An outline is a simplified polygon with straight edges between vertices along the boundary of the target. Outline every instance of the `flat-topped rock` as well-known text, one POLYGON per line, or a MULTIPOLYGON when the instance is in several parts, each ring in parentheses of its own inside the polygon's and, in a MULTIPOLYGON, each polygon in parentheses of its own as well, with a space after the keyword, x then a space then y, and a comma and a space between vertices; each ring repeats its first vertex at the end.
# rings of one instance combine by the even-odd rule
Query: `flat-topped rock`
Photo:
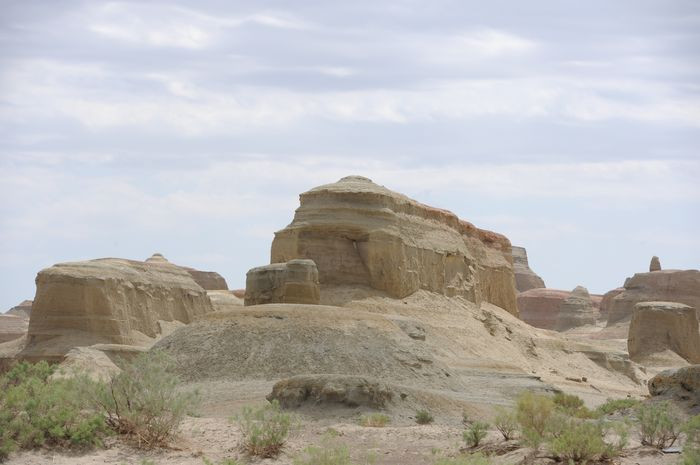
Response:
POLYGON ((517 292, 523 292, 531 289, 540 288, 546 288, 545 284, 542 278, 537 275, 534 271, 530 269, 528 261, 527 252, 525 248, 516 246, 512 246, 513 263, 517 292))
POLYGON ((589 293, 585 287, 581 286, 577 286, 561 303, 556 325, 555 329, 559 331, 563 331, 584 325, 595 324, 598 314, 594 306, 589 293))
POLYGON ((318 266, 320 284, 368 286, 383 291, 396 298, 402 298, 422 289, 450 296, 461 296, 477 303, 485 301, 517 314, 511 246, 507 238, 499 234, 477 228, 448 211, 430 207, 378 185, 363 177, 351 176, 334 183, 317 187, 300 195, 300 205, 291 224, 275 234, 271 252, 271 262, 277 263, 299 258, 312 259, 318 266))
POLYGON ((600 314, 601 318, 607 320, 612 304, 613 299, 618 295, 625 291, 624 287, 620 287, 609 291, 604 294, 600 303, 600 314))
POLYGON ((25 318, 16 315, 0 314, 0 343, 2 343, 18 339, 27 334, 29 320, 25 318))
POLYGON ((700 334, 696 312, 693 308, 684 304, 672 302, 643 302, 635 304, 628 337, 628 353, 633 361, 641 362, 651 356, 670 350, 691 363, 700 363, 700 334))
POLYGON ((634 305, 640 302, 654 301, 675 302, 683 303, 696 309, 700 309, 700 270, 661 270, 652 272, 638 273, 625 281, 624 290, 613 298, 608 313, 608 325, 625 320, 629 320, 632 316, 634 305))
POLYGON ((522 292, 517 295, 517 303, 519 311, 519 315, 522 320, 534 327, 553 330, 556 326, 562 302, 570 295, 570 291, 541 288, 537 288, 522 292))
POLYGON ((21 303, 7 311, 6 314, 11 315, 19 316, 19 317, 28 319, 30 317, 31 313, 32 304, 32 300, 25 300, 21 302, 21 303))
POLYGON ((254 268, 248 271, 246 278, 246 288, 244 304, 247 306, 274 303, 320 304, 319 274, 316 265, 313 260, 303 259, 295 259, 285 263, 275 263, 270 265, 254 268))
MULTIPOLYGON (((224 278, 219 273, 212 271, 203 271, 184 266, 179 267, 189 273, 196 283, 205 290, 228 290, 227 284, 224 278)), ((155 253, 145 261, 148 263, 171 263, 160 253, 155 253)))

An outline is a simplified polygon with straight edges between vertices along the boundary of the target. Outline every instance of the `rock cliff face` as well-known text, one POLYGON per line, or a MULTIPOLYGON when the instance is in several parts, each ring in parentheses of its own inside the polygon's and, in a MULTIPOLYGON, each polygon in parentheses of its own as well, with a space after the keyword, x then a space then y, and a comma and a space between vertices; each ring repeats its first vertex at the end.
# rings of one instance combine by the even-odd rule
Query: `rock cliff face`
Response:
POLYGON ((577 286, 566 299, 561 302, 555 330, 561 331, 589 324, 595 324, 598 314, 594 306, 589 293, 585 287, 577 286))
POLYGON ((690 306, 696 309, 700 309, 700 270, 661 270, 647 273, 638 273, 626 280, 623 291, 613 298, 609 310, 608 325, 631 318, 633 311, 634 305, 640 302, 653 301, 680 302, 690 306))
POLYGON ((526 249, 522 247, 513 246, 512 249, 513 263, 517 292, 523 292, 531 289, 542 288, 546 288, 545 284, 542 278, 532 271, 529 267, 528 259, 526 249))
POLYGON ((342 285, 364 285, 384 291, 396 298, 402 298, 422 289, 450 296, 462 296, 476 303, 487 301, 517 315, 515 286, 510 242, 502 235, 479 229, 450 212, 426 206, 374 183, 366 178, 351 175, 335 183, 318 187, 301 194, 299 207, 291 224, 275 234, 271 252, 271 263, 285 262, 298 258, 312 259, 317 265, 321 284, 342 285))
POLYGON ((246 306, 275 303, 319 304, 320 300, 319 273, 313 260, 301 259, 295 259, 285 263, 277 263, 251 269, 246 276, 246 290, 244 302, 246 306))
POLYGON ((59 338, 60 343, 51 343, 51 355, 60 355, 75 346, 99 343, 137 344, 147 337, 154 338, 162 332, 159 320, 188 323, 196 316, 212 311, 212 305, 205 291, 182 269, 166 262, 143 262, 112 258, 58 264, 39 272, 36 279, 37 289, 29 325, 27 351, 32 353, 32 346, 59 338))
POLYGON ((520 314, 520 318, 532 326, 539 328, 554 330, 557 322, 562 302, 570 295, 569 291, 541 288, 537 288, 522 292, 517 295, 517 303, 520 314))
MULTIPOLYGON (((188 273, 189 273, 196 283, 205 290, 228 290, 227 284, 224 278, 219 273, 211 271, 202 271, 189 267, 179 266, 188 273)), ((149 263, 170 263, 161 253, 155 253, 145 261, 149 263)))
POLYGON ((700 334, 695 309, 683 304, 671 302, 642 302, 634 305, 634 312, 630 326, 628 341, 628 352, 632 361, 641 361, 647 357, 669 350, 677 354, 691 363, 700 363, 700 334))
POLYGON ((621 287, 609 291, 603 295, 602 300, 600 304, 600 315, 602 320, 607 320, 612 304, 614 298, 625 290, 625 289, 621 287))
POLYGON ((0 343, 2 343, 20 338, 27 333, 28 323, 28 319, 15 315, 0 314, 0 343))

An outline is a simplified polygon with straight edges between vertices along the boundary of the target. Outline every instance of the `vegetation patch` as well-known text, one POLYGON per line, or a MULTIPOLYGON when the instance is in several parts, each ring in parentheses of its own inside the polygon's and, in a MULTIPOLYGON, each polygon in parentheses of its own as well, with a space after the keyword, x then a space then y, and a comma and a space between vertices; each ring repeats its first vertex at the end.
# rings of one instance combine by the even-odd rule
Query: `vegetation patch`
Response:
POLYGON ((234 418, 240 429, 243 436, 242 445, 243 449, 250 455, 266 458, 278 456, 294 426, 294 420, 291 414, 282 411, 277 400, 274 400, 268 404, 256 408, 248 406, 244 407, 242 413, 234 418))

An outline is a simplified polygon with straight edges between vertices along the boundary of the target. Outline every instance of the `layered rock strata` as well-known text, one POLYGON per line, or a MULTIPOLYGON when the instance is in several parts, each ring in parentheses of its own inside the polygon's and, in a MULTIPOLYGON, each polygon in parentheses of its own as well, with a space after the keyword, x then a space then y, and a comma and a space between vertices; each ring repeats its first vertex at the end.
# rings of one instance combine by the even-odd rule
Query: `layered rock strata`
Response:
POLYGON ((247 306, 274 303, 320 304, 319 274, 316 265, 313 260, 303 259, 295 259, 285 263, 276 263, 251 269, 246 276, 246 288, 244 304, 247 306))
POLYGON ((538 288, 519 293, 517 296, 517 302, 520 318, 524 321, 532 326, 545 329, 554 330, 557 322, 562 302, 570 295, 569 291, 558 290, 552 289, 538 288))
POLYGON ((638 273, 625 281, 624 290, 612 299, 608 314, 608 326, 624 320, 629 320, 632 316, 634 305, 640 302, 654 301, 677 302, 686 304, 696 309, 700 309, 700 270, 661 270, 647 273, 638 273))
POLYGON ((635 305, 628 338, 628 351, 630 358, 634 361, 641 361, 647 357, 669 350, 677 354, 691 363, 700 363, 700 334, 695 309, 683 304, 671 302, 643 302, 635 305))
POLYGON ((2 343, 20 338, 27 333, 28 325, 28 319, 16 315, 0 314, 0 343, 2 343))
POLYGON ((561 303, 555 327, 556 330, 561 331, 589 324, 595 324, 598 315, 587 289, 581 286, 577 286, 561 303))
POLYGON ((29 319, 31 312, 32 304, 32 300, 25 300, 21 302, 21 303, 7 311, 6 314, 11 315, 20 316, 18 317, 29 319))
POLYGON ((682 400, 687 399, 694 400, 695 402, 700 401, 700 365, 693 365, 674 369, 664 370, 649 380, 648 385, 649 393, 653 396, 658 396, 669 397, 682 400))
MULTIPOLYGON (((219 273, 211 271, 202 271, 190 267, 180 266, 184 270, 190 275, 199 286, 206 290, 228 290, 227 284, 224 278, 219 273)), ((161 253, 155 253, 145 261, 149 263, 170 263, 161 253)))
POLYGON ((312 259, 317 265, 321 284, 340 285, 363 285, 384 291, 394 298, 402 298, 422 289, 450 296, 461 296, 477 303, 487 301, 517 315, 511 245, 507 238, 499 234, 479 229, 450 212, 424 205, 358 176, 349 176, 336 183, 320 186, 300 195, 300 205, 291 224, 275 234, 271 252, 271 263, 277 263, 299 258, 312 259))
POLYGON ((517 292, 523 292, 531 289, 542 288, 546 288, 545 284, 542 278, 537 275, 534 271, 530 269, 526 249, 522 247, 512 246, 513 266, 517 292))
POLYGON ((600 315, 601 319, 607 320, 613 300, 616 296, 624 292, 624 288, 620 287, 609 291, 603 295, 600 305, 600 315))

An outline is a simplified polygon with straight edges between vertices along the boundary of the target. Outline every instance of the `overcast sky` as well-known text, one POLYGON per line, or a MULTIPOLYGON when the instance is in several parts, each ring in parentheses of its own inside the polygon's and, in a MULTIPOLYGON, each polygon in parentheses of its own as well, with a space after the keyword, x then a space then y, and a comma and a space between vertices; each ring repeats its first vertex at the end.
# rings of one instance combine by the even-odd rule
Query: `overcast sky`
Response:
POLYGON ((111 256, 143 260, 158 251, 175 263, 222 273, 232 288, 244 287, 246 270, 268 262, 273 233, 290 223, 301 192, 355 173, 428 204, 450 210, 479 227, 498 231, 528 250, 531 266, 551 288, 571 289, 580 284, 599 294, 621 285, 626 277, 647 269, 650 256, 659 254, 663 268, 700 268, 700 3, 696 1, 352 1, 258 2, 214 0, 165 2, 32 1, 0 1, 0 311, 34 295, 35 273, 53 263, 111 256))

